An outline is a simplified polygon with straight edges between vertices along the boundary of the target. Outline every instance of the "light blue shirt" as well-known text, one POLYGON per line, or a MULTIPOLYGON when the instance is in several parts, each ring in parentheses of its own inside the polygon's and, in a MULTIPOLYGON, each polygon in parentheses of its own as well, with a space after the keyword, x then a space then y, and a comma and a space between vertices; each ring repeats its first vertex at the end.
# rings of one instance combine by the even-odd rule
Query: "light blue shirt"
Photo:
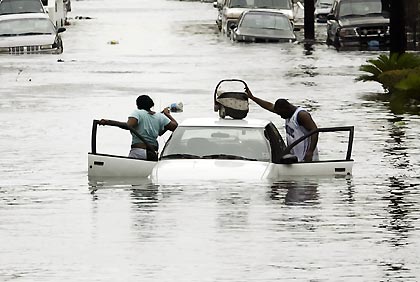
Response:
MULTIPOLYGON (((170 119, 162 113, 149 114, 149 111, 136 109, 129 117, 137 119, 138 123, 137 127, 134 128, 148 143, 157 147, 158 145, 157 138, 166 125, 170 123, 170 119)), ((136 135, 132 134, 132 144, 143 143, 136 135)))

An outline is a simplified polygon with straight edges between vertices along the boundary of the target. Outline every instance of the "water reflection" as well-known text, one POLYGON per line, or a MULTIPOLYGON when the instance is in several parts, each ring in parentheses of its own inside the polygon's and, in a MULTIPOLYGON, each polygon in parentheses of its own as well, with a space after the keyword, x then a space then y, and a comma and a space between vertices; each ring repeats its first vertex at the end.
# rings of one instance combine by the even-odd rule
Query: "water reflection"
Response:
POLYGON ((138 188, 134 187, 131 191, 131 200, 133 204, 133 208, 134 206, 136 211, 150 211, 156 208, 159 198, 159 185, 151 184, 147 184, 149 185, 144 185, 138 186, 138 188))
MULTIPOLYGON (((406 143, 406 128, 404 118, 396 116, 387 120, 390 124, 389 136, 384 151, 385 160, 389 162, 395 169, 392 174, 388 179, 388 194, 382 199, 388 202, 386 209, 389 215, 380 227, 385 229, 389 233, 384 240, 394 248, 395 254, 412 244, 409 239, 415 229, 414 225, 414 221, 418 220, 417 215, 419 210, 410 198, 413 191, 410 177, 406 174, 411 166, 410 157, 406 143)), ((395 255, 388 261, 380 263, 384 273, 384 279, 388 281, 392 278, 392 281, 406 281, 410 279, 415 279, 409 266, 405 264, 405 259, 395 255)))
POLYGON ((156 212, 158 208, 159 204, 159 200, 160 194, 158 185, 148 184, 149 185, 144 185, 131 189, 130 197, 132 203, 131 207, 133 211, 132 215, 132 230, 136 235, 136 237, 141 239, 143 242, 143 240, 151 238, 155 236, 156 228, 156 212))
POLYGON ((251 204, 251 196, 248 189, 241 188, 241 185, 231 185, 229 186, 224 186, 217 195, 218 216, 217 217, 218 226, 223 230, 230 229, 244 229, 248 225, 249 217, 249 211, 251 204))
POLYGON ((284 203, 287 205, 314 205, 319 204, 318 183, 310 181, 301 181, 282 181, 273 183, 269 192, 269 198, 276 201, 284 199, 284 203))
POLYGON ((385 152, 385 156, 389 159, 391 164, 396 168, 401 169, 407 169, 410 165, 407 151, 407 147, 405 145, 406 134, 405 133, 404 119, 400 117, 395 117, 389 120, 391 125, 390 132, 390 137, 386 144, 387 146, 384 151, 385 152))
POLYGON ((406 189, 407 187, 403 180, 394 177, 390 179, 390 188, 388 200, 389 200, 387 210, 390 215, 387 223, 384 227, 392 234, 388 241, 392 246, 397 247, 402 246, 408 244, 407 238, 409 237, 410 231, 412 231, 414 227, 410 218, 411 208, 413 208, 413 204, 408 202, 405 198, 409 193, 406 189))

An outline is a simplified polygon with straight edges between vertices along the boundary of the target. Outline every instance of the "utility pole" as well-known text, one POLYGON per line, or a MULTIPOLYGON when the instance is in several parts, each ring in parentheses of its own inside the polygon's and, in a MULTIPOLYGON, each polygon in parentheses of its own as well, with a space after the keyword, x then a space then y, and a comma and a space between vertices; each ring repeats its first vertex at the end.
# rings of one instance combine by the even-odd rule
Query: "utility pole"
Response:
POLYGON ((309 42, 313 43, 315 39, 315 29, 314 20, 315 5, 314 0, 304 0, 304 34, 305 42, 309 42))
POLYGON ((313 50, 313 45, 315 41, 315 27, 314 20, 315 5, 314 0, 304 0, 304 47, 306 51, 305 55, 311 55, 313 50))
POLYGON ((405 0, 390 0, 390 8, 389 6, 390 14, 390 53, 394 53, 403 54, 407 49, 406 25, 405 10, 405 0))

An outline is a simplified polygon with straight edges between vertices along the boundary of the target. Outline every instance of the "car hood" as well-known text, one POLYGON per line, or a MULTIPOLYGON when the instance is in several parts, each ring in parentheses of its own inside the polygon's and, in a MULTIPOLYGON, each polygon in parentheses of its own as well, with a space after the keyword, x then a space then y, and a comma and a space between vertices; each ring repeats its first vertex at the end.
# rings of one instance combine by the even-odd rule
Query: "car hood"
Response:
POLYGON ((3 37, 5 36, 0 36, 0 47, 8 47, 27 46, 46 45, 53 44, 55 40, 56 35, 28 35, 24 36, 11 36, 3 37))
POLYGON ((151 177, 154 183, 179 183, 191 181, 232 180, 259 180, 264 179, 270 166, 269 162, 248 161, 236 160, 192 159, 184 160, 186 159, 178 160, 160 160, 154 168, 151 177))
POLYGON ((295 34, 291 31, 286 30, 266 29, 243 28, 241 28, 239 29, 238 30, 238 35, 243 35, 250 36, 258 38, 274 39, 278 39, 295 40, 296 38, 295 34))
POLYGON ((380 16, 364 16, 360 17, 349 17, 341 18, 339 21, 341 26, 361 26, 370 25, 385 24, 389 24, 389 18, 387 18, 380 16))
MULTIPOLYGON (((232 18, 239 19, 240 16, 244 11, 251 10, 250 8, 229 8, 227 13, 226 14, 227 18, 232 18)), ((279 12, 279 11, 285 15, 290 19, 293 19, 294 17, 293 11, 288 9, 276 9, 262 8, 258 8, 258 10, 271 11, 275 12, 279 12)))

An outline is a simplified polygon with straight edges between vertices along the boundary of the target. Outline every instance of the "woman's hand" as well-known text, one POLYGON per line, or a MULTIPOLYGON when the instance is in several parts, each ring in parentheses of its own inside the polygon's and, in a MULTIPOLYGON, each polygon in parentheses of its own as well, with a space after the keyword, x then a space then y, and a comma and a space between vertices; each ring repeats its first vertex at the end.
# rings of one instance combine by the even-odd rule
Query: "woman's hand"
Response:
POLYGON ((167 116, 170 115, 170 109, 171 108, 167 107, 163 109, 162 112, 164 114, 167 116))

